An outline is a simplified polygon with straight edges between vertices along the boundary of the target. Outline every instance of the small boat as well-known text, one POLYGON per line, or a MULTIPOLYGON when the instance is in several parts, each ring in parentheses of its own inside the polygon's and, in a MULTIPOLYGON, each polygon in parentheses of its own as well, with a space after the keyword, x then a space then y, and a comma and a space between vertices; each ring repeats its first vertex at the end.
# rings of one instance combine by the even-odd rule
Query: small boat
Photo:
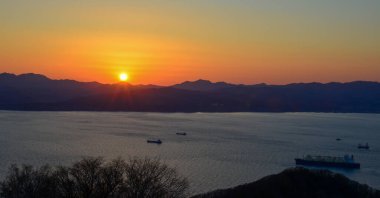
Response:
POLYGON ((358 149, 367 149, 368 150, 370 148, 368 144, 369 143, 364 144, 366 145, 358 144, 358 149))
POLYGON ((147 140, 147 143, 151 143, 160 144, 163 142, 159 139, 155 140, 147 140))
POLYGON ((184 132, 177 132, 176 135, 181 135, 186 136, 188 134, 184 132))
POLYGON ((355 163, 353 155, 349 156, 350 155, 345 155, 344 157, 324 156, 316 156, 308 155, 302 158, 297 158, 295 159, 296 163, 296 165, 313 166, 324 167, 347 168, 352 169, 360 169, 360 163, 355 163))

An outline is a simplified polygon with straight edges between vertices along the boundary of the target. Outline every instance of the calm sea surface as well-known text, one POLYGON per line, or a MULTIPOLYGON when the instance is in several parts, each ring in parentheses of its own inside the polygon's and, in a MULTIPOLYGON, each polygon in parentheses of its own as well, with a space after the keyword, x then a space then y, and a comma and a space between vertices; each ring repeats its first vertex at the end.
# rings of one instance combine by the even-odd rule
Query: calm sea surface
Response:
POLYGON ((4 178, 8 167, 13 163, 23 163, 35 165, 41 165, 45 163, 67 165, 84 156, 104 156, 107 160, 120 156, 124 158, 139 156, 159 157, 166 163, 177 168, 180 173, 188 178, 191 184, 191 193, 198 193, 220 188, 225 188, 253 181, 267 175, 277 173, 287 168, 295 166, 294 158, 308 154, 331 155, 341 156, 345 154, 353 154, 363 167, 359 170, 347 171, 337 169, 333 170, 344 174, 350 178, 380 189, 380 114, 335 114, 313 113, 282 113, 278 114, 264 113, 197 113, 189 114, 175 113, 171 114, 161 113, 111 113, 89 112, 18 112, 0 111, 0 177, 4 178), (162 145, 146 144, 147 138, 159 138, 163 141, 162 145), (357 143, 367 143, 371 146, 371 150, 360 150, 356 149, 357 143), (177 136, 175 132, 186 132, 188 136, 177 136), (335 141, 339 137, 343 141, 335 141))

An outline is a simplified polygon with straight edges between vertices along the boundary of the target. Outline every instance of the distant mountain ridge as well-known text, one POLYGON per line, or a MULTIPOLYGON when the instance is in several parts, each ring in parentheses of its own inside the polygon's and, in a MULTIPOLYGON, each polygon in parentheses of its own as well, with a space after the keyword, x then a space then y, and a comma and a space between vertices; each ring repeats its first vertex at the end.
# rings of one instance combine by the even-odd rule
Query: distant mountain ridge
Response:
POLYGON ((187 81, 180 84, 165 87, 153 85, 132 85, 127 83, 105 84, 94 82, 79 82, 71 80, 53 80, 38 74, 26 74, 18 75, 3 73, 0 77, 0 109, 7 110, 45 110, 49 111, 58 110, 115 111, 139 111, 162 112, 335 112, 380 113, 380 83, 376 82, 357 81, 348 83, 297 83, 285 85, 268 85, 264 84, 250 85, 238 85, 221 82, 213 83, 207 80, 187 81))
POLYGON ((180 84, 175 85, 171 86, 174 88, 187 90, 200 91, 214 91, 220 89, 229 88, 237 86, 237 85, 225 83, 226 82, 220 82, 212 83, 211 81, 199 79, 199 80, 191 82, 190 81, 186 81, 180 84))

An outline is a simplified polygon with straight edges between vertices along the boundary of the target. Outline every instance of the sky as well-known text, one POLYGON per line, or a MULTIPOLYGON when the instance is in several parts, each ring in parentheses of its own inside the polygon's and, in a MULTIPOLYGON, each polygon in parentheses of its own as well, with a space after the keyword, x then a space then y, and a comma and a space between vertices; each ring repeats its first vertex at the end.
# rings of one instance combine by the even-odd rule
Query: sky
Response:
POLYGON ((141 0, 137 1, 117 0, 51 0, 0 0, 0 72, 17 73, 40 73, 55 79, 74 79, 80 81, 96 81, 104 83, 114 83, 118 81, 117 76, 122 72, 128 73, 130 84, 150 84, 169 85, 188 80, 207 79, 213 81, 224 81, 233 83, 254 84, 258 83, 283 84, 298 82, 329 82, 334 81, 345 82, 359 80, 380 81, 380 0, 200 0, 141 0))

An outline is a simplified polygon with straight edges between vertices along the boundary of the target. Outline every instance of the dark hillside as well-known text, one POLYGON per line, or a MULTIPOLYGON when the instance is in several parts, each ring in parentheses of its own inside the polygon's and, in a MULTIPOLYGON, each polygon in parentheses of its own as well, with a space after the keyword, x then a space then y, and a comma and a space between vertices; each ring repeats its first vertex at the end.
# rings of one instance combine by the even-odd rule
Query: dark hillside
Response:
POLYGON ((370 187, 351 180, 342 175, 333 173, 325 170, 310 170, 302 168, 292 168, 284 171, 278 174, 265 177, 255 182, 228 189, 218 190, 204 194, 195 196, 192 198, 229 198, 233 197, 246 198, 250 198, 254 197, 261 198, 380 198, 380 191, 370 188, 370 187))

